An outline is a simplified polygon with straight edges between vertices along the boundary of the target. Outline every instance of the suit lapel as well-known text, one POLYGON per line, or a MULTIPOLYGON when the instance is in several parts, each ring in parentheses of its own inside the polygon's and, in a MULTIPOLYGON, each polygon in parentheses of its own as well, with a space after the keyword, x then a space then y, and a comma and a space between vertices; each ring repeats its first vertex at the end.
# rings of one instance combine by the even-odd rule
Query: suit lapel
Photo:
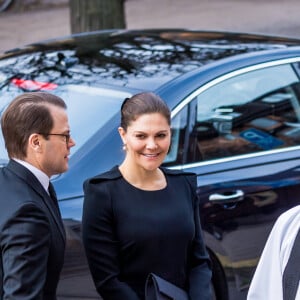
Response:
POLYGON ((30 185, 35 192, 40 195, 43 202, 48 209, 51 215, 55 221, 64 241, 65 241, 65 232, 63 224, 60 213, 58 207, 55 206, 55 204, 49 195, 45 190, 35 175, 26 168, 17 162, 13 160, 10 160, 8 166, 7 164, 7 168, 14 172, 16 176, 20 177, 23 180, 29 185, 30 185))

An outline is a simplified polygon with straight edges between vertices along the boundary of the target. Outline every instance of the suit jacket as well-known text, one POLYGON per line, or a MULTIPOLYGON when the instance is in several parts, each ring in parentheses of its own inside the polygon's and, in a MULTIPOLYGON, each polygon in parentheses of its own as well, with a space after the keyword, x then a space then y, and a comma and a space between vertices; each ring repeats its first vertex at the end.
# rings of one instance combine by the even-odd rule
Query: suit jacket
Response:
POLYGON ((65 239, 65 234, 61 218, 58 207, 45 190, 38 180, 30 171, 20 164, 15 161, 11 160, 8 165, 0 170, 0 247, 1 251, 0 262, 0 299, 36 299, 51 300, 56 299, 56 290, 64 259, 65 239))

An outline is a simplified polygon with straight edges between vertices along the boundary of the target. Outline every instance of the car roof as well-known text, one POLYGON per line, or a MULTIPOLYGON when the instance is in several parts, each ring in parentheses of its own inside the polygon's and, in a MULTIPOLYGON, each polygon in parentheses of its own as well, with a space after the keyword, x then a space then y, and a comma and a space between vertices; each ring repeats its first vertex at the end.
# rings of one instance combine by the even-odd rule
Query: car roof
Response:
POLYGON ((202 31, 179 29, 158 29, 156 30, 107 30, 78 34, 40 42, 7 51, 0 56, 0 69, 7 79, 16 78, 35 80, 45 80, 61 85, 73 83, 87 85, 107 84, 122 87, 135 88, 143 90, 155 90, 178 77, 202 67, 230 57, 244 54, 277 49, 285 49, 292 46, 300 45, 300 39, 251 34, 222 32, 202 31))

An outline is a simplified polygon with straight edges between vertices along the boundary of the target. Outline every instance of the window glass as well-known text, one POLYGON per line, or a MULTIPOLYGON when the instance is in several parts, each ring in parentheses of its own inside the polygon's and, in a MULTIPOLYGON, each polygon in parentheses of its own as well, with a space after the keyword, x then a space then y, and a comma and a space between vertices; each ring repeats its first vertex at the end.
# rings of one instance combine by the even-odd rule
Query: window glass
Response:
MULTIPOLYGON (((71 129, 71 135, 76 142, 76 147, 71 151, 72 155, 89 139, 99 130, 115 115, 119 112, 122 100, 132 95, 128 93, 115 90, 97 87, 68 85, 57 88, 53 92, 62 98, 66 103, 69 122, 71 129)), ((10 101, 19 94, 22 92, 18 90, 18 93, 1 93, 2 99, 0 106, 0 117, 10 101)), ((2 132, 0 134, 0 166, 7 163, 8 158, 4 143, 2 132)))
POLYGON ((293 64, 293 66, 295 70, 296 74, 297 72, 298 77, 300 77, 300 62, 297 62, 293 64))
POLYGON ((195 157, 200 157, 199 160, 208 160, 286 147, 298 145, 300 141, 300 87, 299 80, 291 65, 287 64, 253 71, 227 79, 198 95, 194 100, 197 112, 195 115, 194 126, 190 133, 188 162, 195 162, 195 157), (195 151, 200 152, 200 155, 195 155, 195 151), (195 139, 197 144, 195 148, 195 139))
POLYGON ((123 99, 132 96, 128 93, 105 88, 69 85, 56 92, 63 99, 64 99, 67 105, 67 110, 72 136, 76 142, 76 146, 72 152, 75 153, 89 139, 110 120, 113 116, 119 112, 123 99))
POLYGON ((185 134, 187 126, 188 121, 188 114, 187 107, 186 107, 180 111, 172 120, 171 127, 172 131, 171 146, 168 154, 164 162, 164 165, 168 165, 176 163, 182 163, 184 154, 184 148, 185 134))

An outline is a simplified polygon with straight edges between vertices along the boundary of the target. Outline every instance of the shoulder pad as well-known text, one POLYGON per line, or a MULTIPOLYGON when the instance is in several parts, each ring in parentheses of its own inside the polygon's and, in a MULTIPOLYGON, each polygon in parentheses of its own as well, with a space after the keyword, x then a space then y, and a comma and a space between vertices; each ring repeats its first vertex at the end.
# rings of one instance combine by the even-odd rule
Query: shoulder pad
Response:
POLYGON ((111 180, 116 179, 122 177, 122 176, 118 168, 118 166, 115 166, 110 170, 95 176, 87 180, 91 183, 96 183, 107 180, 111 180))

